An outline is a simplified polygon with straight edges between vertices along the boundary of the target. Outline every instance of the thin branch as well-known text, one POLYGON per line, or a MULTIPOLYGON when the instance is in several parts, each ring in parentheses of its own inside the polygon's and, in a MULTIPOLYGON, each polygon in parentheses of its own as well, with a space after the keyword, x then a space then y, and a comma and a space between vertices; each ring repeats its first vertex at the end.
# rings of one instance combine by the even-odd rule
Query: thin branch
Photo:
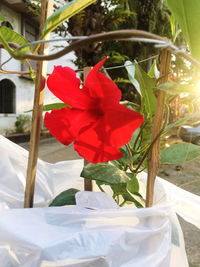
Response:
POLYGON ((16 71, 11 71, 3 70, 1 67, 0 69, 0 73, 5 74, 12 74, 27 75, 31 73, 28 71, 20 71, 22 72, 18 71, 20 72, 16 71))
POLYGON ((133 150, 137 149, 136 148, 136 145, 141 135, 143 130, 147 124, 147 122, 145 122, 140 128, 139 132, 136 138, 133 146, 133 150))
POLYGON ((129 166, 129 170, 130 168, 131 172, 134 172, 133 161, 133 156, 131 150, 132 149, 130 149, 128 144, 125 144, 126 147, 130 158, 129 166))

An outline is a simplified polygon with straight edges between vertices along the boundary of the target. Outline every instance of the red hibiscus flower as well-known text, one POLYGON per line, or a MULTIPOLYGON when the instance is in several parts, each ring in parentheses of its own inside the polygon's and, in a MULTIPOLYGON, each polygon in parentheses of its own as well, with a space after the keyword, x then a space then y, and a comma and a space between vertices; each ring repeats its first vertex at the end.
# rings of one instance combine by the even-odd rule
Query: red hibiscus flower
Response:
POLYGON ((65 145, 68 145, 74 141, 74 148, 79 154, 90 162, 95 163, 104 162, 121 158, 123 155, 118 149, 131 140, 132 134, 143 122, 143 116, 121 105, 119 102, 121 98, 121 92, 113 81, 98 71, 102 66, 106 58, 94 67, 89 73, 85 81, 85 85, 80 89, 80 81, 76 76, 75 71, 68 67, 57 66, 47 80, 48 87, 52 93, 72 108, 65 107, 61 109, 54 110, 45 114, 44 122, 46 126, 55 138, 65 145))

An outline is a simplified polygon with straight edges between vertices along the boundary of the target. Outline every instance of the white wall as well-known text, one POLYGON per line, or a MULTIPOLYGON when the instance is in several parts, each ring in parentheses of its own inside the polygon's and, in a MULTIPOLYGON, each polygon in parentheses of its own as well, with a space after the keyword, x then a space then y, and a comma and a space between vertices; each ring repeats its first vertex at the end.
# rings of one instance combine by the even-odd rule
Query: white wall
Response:
MULTIPOLYGON (((52 73, 54 68, 54 66, 62 65, 63 66, 72 67, 70 68, 75 69, 77 68, 73 63, 72 61, 76 58, 73 52, 70 53, 58 59, 49 61, 48 64, 47 73, 48 75, 52 73)), ((45 91, 45 98, 44 103, 47 104, 58 102, 62 102, 54 96, 47 88, 45 91)), ((50 43, 49 54, 55 53, 56 52, 63 48, 58 48, 54 49, 54 45, 58 46, 66 46, 66 42, 62 41, 64 42, 52 43, 50 43)), ((59 37, 52 33, 50 38, 53 39, 55 36, 55 38, 59 38, 59 37)))
MULTIPOLYGON (((34 82, 25 78, 20 78, 20 75, 14 74, 0 74, 0 81, 4 79, 9 79, 15 84, 16 88, 16 114, 0 114, 0 133, 4 133, 13 129, 14 129, 14 124, 16 120, 16 116, 24 112, 33 108, 34 90, 34 82)), ((13 27, 16 32, 21 33, 21 15, 6 7, 7 6, 2 6, 0 13, 11 23, 13 27)), ((70 54, 63 57, 59 59, 48 62, 48 69, 47 73, 50 74, 53 70, 54 65, 59 65, 68 66, 74 68, 75 67, 71 60, 75 58, 74 54, 70 52, 70 54)), ((21 65, 19 61, 12 59, 7 63, 3 67, 3 69, 11 71, 21 71, 21 65)), ((50 91, 46 87, 45 94, 45 101, 44 99, 45 104, 48 104, 56 102, 61 102, 53 95, 52 95, 50 91)), ((1 49, 1 64, 7 60, 10 56, 5 50, 1 49)), ((50 53, 54 53, 56 50, 52 50, 53 44, 52 44, 50 49, 50 53)), ((31 112, 26 114, 31 115, 31 112)))

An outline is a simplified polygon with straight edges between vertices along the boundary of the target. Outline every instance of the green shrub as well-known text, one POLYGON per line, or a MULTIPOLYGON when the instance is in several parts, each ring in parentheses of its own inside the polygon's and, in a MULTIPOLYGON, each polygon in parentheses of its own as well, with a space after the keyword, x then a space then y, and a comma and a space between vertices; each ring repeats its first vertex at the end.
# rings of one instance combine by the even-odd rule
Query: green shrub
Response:
POLYGON ((20 115, 16 117, 15 128, 16 132, 19 133, 23 133, 31 131, 30 130, 31 118, 29 115, 25 115, 21 114, 20 115))

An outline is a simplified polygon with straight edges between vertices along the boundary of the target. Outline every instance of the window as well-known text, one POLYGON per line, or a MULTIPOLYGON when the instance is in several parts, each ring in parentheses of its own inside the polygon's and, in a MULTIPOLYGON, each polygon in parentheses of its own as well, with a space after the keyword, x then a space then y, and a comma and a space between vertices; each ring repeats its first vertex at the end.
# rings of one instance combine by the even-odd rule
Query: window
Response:
POLYGON ((11 80, 7 79, 4 79, 0 81, 0 113, 7 113, 5 114, 11 113, 15 113, 15 93, 16 89, 15 85, 11 80))
POLYGON ((1 24, 1 26, 4 26, 13 30, 13 27, 10 22, 6 21, 3 21, 1 24))
MULTIPOLYGON (((22 33, 25 38, 30 42, 36 41, 38 36, 39 28, 37 24, 33 22, 31 24, 31 21, 24 18, 23 17, 22 24, 22 33)), ((23 62, 21 66, 22 66, 21 70, 23 71, 27 71, 28 70, 28 66, 27 63, 23 62)), ((31 67, 36 71, 36 61, 32 61, 30 60, 31 67)), ((26 77, 28 77, 27 75, 26 77)))

